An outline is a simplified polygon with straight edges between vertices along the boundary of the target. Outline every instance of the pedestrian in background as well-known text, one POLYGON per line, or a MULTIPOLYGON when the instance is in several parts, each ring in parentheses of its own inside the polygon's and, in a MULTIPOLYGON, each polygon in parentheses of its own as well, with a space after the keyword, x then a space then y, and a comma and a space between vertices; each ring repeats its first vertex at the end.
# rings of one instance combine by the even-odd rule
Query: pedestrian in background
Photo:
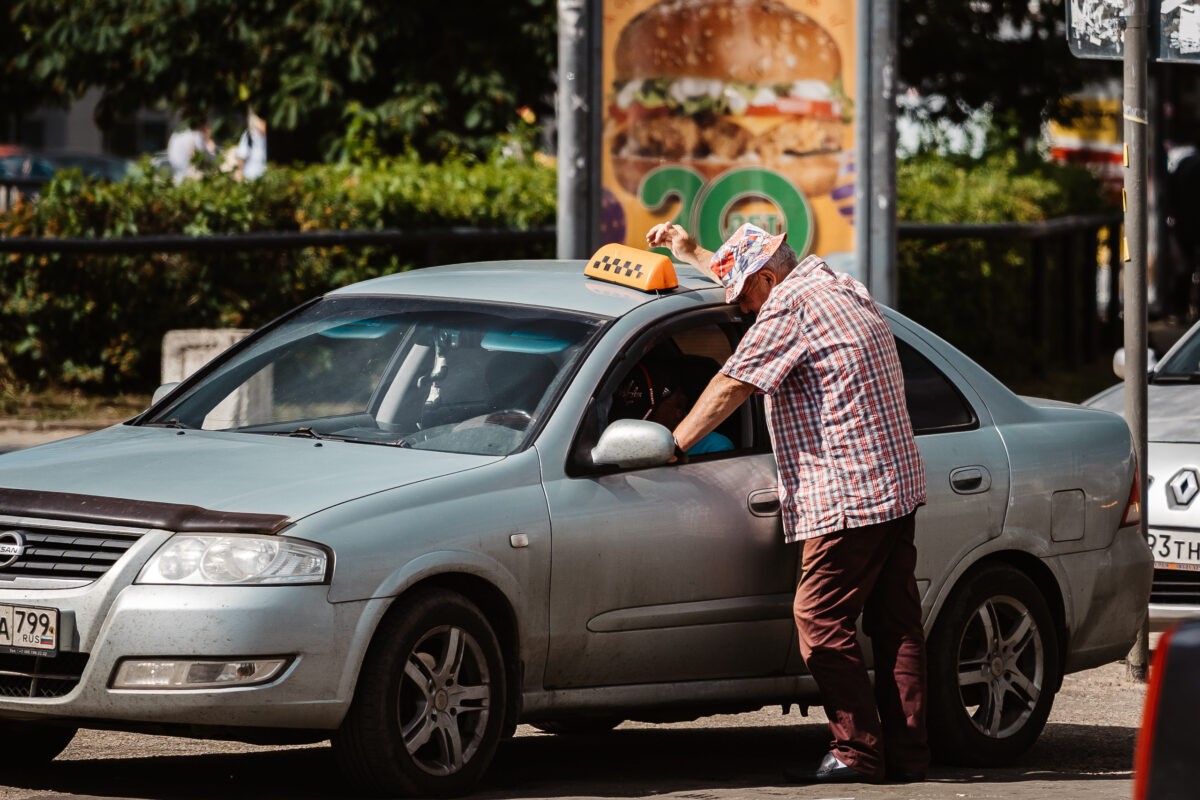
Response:
POLYGON ((684 452, 738 408, 755 391, 764 393, 773 449, 778 466, 785 541, 801 543, 801 566, 794 606, 801 653, 821 692, 833 739, 831 749, 814 769, 785 769, 787 779, 805 783, 922 781, 930 764, 925 722, 926 650, 915 578, 914 515, 926 498, 925 472, 906 408, 902 370, 891 330, 864 286, 812 256, 800 263, 782 235, 774 236, 755 226, 745 224, 713 254, 701 248, 681 226, 668 223, 652 227, 646 237, 651 246, 668 246, 677 259, 692 264, 726 287, 726 301, 757 317, 733 353, 674 432, 677 454, 684 452), (876 680, 874 690, 855 634, 860 613, 873 646, 876 680))
POLYGON ((1165 200, 1168 227, 1173 232, 1176 262, 1169 285, 1169 296, 1163 299, 1168 308, 1190 323, 1200 315, 1200 214, 1200 153, 1195 142, 1173 149, 1168 155, 1165 200))
POLYGON ((238 179, 255 180, 264 174, 267 162, 267 126, 265 120, 256 115, 253 111, 249 111, 247 117, 247 126, 240 138, 235 151, 238 166, 235 175, 238 179))
POLYGON ((176 130, 169 139, 167 147, 167 160, 175 183, 179 185, 184 179, 199 177, 201 173, 196 163, 198 156, 201 160, 212 161, 216 154, 216 146, 211 136, 210 126, 206 123, 197 129, 187 127, 176 130))

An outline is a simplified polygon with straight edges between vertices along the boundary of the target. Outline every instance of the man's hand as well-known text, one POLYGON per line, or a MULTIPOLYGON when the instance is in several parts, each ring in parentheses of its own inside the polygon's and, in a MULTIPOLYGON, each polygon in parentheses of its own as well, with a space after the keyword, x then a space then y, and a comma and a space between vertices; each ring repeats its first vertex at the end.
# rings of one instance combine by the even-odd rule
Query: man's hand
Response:
POLYGON ((753 385, 717 372, 689 413, 679 424, 673 432, 677 448, 687 451, 727 418, 758 389, 753 385))
POLYGON ((661 223, 652 227, 645 236, 650 247, 665 247, 670 249, 676 260, 693 265, 715 282, 720 283, 719 279, 712 271, 709 265, 713 252, 701 248, 695 240, 682 226, 672 223, 661 223))

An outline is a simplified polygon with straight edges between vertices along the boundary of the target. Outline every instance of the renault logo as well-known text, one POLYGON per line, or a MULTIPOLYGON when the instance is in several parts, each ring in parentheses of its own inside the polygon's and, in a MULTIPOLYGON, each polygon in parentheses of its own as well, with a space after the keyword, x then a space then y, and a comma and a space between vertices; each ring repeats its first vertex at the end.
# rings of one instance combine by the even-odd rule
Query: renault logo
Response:
POLYGON ((1170 480, 1167 487, 1167 493, 1168 505, 1172 508, 1187 508, 1200 491, 1200 479, 1195 468, 1186 467, 1179 470, 1170 480))
POLYGON ((7 567, 17 561, 25 553, 25 539, 21 532, 16 530, 11 530, 0 533, 0 569, 7 567))

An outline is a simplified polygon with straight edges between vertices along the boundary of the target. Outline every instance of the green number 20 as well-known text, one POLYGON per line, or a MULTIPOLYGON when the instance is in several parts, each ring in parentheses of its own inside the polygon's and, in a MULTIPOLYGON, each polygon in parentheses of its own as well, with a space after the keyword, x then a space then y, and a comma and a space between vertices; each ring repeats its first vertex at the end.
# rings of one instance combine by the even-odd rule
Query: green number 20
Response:
MULTIPOLYGON (((739 201, 755 197, 766 197, 781 210, 790 246, 800 255, 806 254, 811 243, 813 230, 811 209, 804 195, 784 177, 772 171, 753 167, 730 170, 706 186, 701 176, 694 170, 678 166, 664 166, 648 174, 640 187, 639 200, 648 209, 656 211, 672 199, 680 201, 680 211, 671 222, 680 224, 693 233, 702 247, 714 251, 733 230, 724 230, 728 214, 739 201)), ((670 255, 666 249, 656 248, 658 252, 670 255)))

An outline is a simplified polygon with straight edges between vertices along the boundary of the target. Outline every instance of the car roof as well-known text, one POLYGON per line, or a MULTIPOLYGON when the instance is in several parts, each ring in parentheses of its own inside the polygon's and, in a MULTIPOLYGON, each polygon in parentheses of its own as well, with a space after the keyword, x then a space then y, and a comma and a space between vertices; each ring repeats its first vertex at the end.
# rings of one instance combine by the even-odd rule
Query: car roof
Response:
POLYGON ((585 260, 515 260, 470 263, 419 269, 385 276, 338 289, 330 295, 349 295, 360 294, 435 297, 550 307, 610 318, 619 317, 659 297, 711 289, 716 296, 719 287, 693 267, 675 264, 679 285, 674 291, 645 292, 584 276, 585 260))

